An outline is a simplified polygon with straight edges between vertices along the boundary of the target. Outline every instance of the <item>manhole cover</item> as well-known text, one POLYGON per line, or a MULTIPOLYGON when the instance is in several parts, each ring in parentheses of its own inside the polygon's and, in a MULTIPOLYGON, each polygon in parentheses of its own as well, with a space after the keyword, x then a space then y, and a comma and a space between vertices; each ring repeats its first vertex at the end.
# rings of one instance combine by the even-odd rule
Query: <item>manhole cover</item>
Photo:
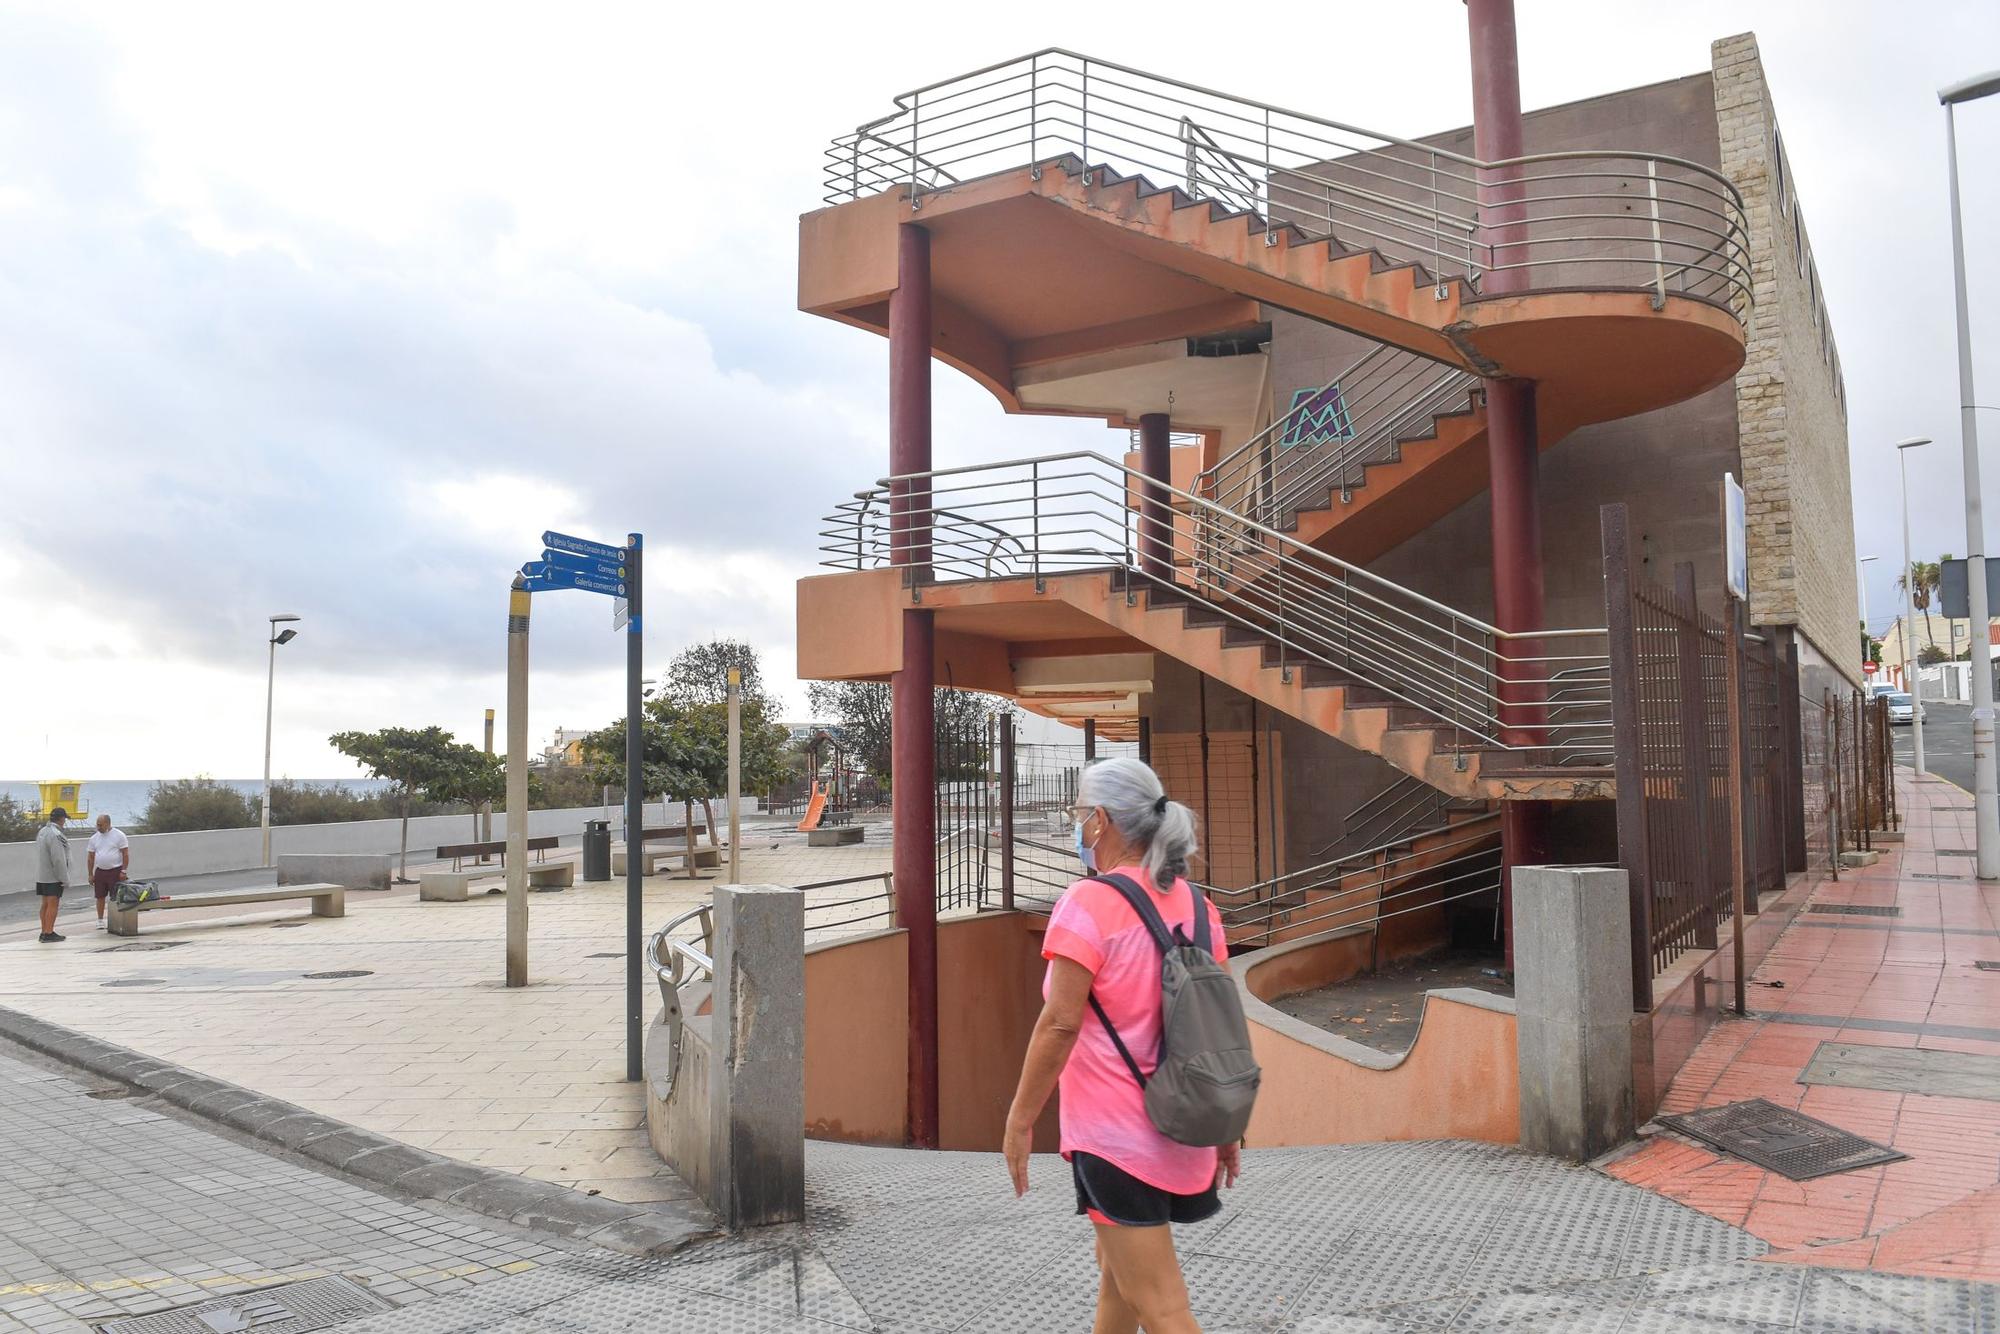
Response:
POLYGON ((102 947, 92 952, 98 953, 163 951, 181 946, 189 942, 181 941, 136 941, 102 947))
POLYGON ((1661 1115, 1659 1122, 1725 1152, 1795 1180, 1803 1180, 1907 1158, 1903 1153, 1863 1139, 1834 1126, 1759 1098, 1679 1115, 1661 1115))
POLYGON ((1821 1043, 1798 1082, 1809 1084, 1994 1101, 2000 1101, 2000 1056, 1830 1041, 1821 1043))
POLYGON ((104 1334, 235 1334, 239 1331, 254 1331, 258 1334, 297 1334, 326 1329, 356 1318, 390 1309, 388 1303, 345 1277, 328 1277, 287 1284, 250 1293, 205 1301, 193 1306, 106 1322, 96 1327, 104 1334))
POLYGON ((113 988, 144 987, 166 985, 165 979, 153 978, 124 978, 104 981, 100 985, 104 987, 113 988))
POLYGON ((1910 878, 1940 881, 1964 881, 1966 877, 1961 875, 1945 873, 1910 873, 1910 878))
POLYGON ((332 980, 358 978, 373 975, 373 970, 330 970, 328 971, 310 972, 303 975, 306 979, 323 980, 332 980))
POLYGON ((1826 914, 1892 917, 1899 917, 1902 913, 1901 907, 1846 904, 1814 904, 1808 905, 1806 912, 1826 914))

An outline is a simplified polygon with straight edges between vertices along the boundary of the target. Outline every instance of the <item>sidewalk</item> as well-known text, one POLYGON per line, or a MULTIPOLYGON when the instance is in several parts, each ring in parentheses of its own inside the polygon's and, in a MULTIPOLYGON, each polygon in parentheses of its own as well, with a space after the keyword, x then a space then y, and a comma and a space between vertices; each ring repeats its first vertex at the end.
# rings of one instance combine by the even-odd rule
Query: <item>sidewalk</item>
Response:
MULTIPOLYGON (((0 943, 0 1004, 440 1154, 631 1203, 689 1198, 688 1188, 652 1152, 643 1129, 642 1085, 625 1081, 624 976, 625 888, 622 880, 530 895, 529 987, 504 989, 504 894, 480 895, 464 903, 419 903, 412 894, 349 891, 344 919, 310 919, 294 904, 256 905, 257 917, 190 921, 172 911, 144 915, 141 935, 130 941, 76 929, 64 944, 0 943)), ((744 831, 745 880, 793 884, 887 870, 887 842, 808 850, 800 833, 752 828, 744 831)), ((649 930, 710 896, 715 880, 688 881, 663 875, 646 878, 644 920, 649 930)), ((872 891, 866 884, 814 892, 814 903, 850 899, 872 891)), ((657 988, 647 974, 646 1007, 658 1008, 657 988)))
POLYGON ((1749 1231, 1775 1248, 1771 1260, 2000 1281, 2000 1078, 1978 1097, 1801 1083, 1801 1077, 1824 1041, 2000 1057, 2000 972, 1975 969, 1978 960, 2000 960, 2000 888, 1973 879, 1971 801, 1962 790, 1937 778, 1918 782, 1900 770, 1898 792, 1908 836, 1901 850, 1890 845, 1879 863, 1820 886, 1812 902, 1894 908, 1896 916, 1801 913, 1751 980, 1751 1017, 1719 1023, 1675 1080, 1660 1110, 1671 1114, 1760 1096, 1905 1152, 1908 1160, 1798 1183, 1665 1133, 1611 1166, 1610 1171, 1749 1231))

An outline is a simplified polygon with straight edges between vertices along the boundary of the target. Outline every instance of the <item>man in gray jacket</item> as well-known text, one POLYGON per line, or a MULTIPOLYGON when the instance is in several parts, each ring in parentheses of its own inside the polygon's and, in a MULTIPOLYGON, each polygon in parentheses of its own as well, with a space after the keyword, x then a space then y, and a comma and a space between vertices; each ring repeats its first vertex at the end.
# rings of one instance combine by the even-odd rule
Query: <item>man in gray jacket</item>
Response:
POLYGON ((62 942, 66 937, 56 933, 55 928, 60 900, 70 876, 69 845, 63 829, 68 817, 66 810, 59 806, 52 810, 48 822, 38 833, 36 841, 37 853, 36 891, 40 898, 40 943, 62 942))

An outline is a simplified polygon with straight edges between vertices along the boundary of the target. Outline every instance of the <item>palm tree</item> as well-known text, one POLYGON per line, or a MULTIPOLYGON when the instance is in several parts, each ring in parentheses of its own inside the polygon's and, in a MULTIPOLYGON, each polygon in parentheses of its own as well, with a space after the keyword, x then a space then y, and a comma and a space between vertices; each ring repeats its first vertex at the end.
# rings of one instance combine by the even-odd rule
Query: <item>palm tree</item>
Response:
MULTIPOLYGON (((1935 647, 1929 611, 1940 585, 1941 577, 1940 562, 1913 561, 1908 571, 1898 577, 1897 584, 1899 592, 1908 588, 1911 602, 1915 610, 1922 613, 1926 639, 1935 647)), ((1941 559, 1946 562, 1953 558, 1947 552, 1941 559)))

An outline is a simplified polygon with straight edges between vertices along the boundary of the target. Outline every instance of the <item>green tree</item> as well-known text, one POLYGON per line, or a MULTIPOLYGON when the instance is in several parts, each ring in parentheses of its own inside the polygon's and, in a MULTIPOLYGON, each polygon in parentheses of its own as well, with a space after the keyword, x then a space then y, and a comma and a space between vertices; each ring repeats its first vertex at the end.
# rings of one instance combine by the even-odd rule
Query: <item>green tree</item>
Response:
POLYGON ((155 783, 150 790, 147 805, 140 821, 148 832, 161 833, 248 827, 257 824, 259 819, 255 806, 243 793, 210 777, 198 776, 193 778, 155 783))
MULTIPOLYGON (((807 689, 814 715, 837 724, 843 748, 885 787, 891 784, 891 688, 888 683, 868 681, 813 682, 807 689)), ((987 718, 1000 706, 995 697, 973 691, 944 687, 933 688, 934 742, 940 765, 939 778, 972 776, 980 766, 974 765, 964 774, 947 773, 948 756, 964 756, 963 737, 982 734, 987 718)))
POLYGON ((1898 577, 1897 584, 1899 591, 1907 591, 1914 610, 1922 614, 1926 640, 1934 646, 1929 611, 1941 589, 1941 564, 1951 560, 1952 556, 1946 552, 1939 562, 1912 561, 1909 569, 1898 577))
POLYGON ((439 726, 418 729, 392 727, 373 732, 344 731, 331 736, 328 743, 376 776, 392 784, 388 795, 401 820, 400 877, 407 884, 407 826, 413 803, 419 801, 470 802, 483 801, 486 793, 505 788, 500 762, 476 746, 461 743, 439 726))
POLYGON ((31 841, 36 837, 40 826, 14 798, 0 793, 0 843, 31 841))
POLYGON ((1934 665, 1948 660, 1949 656, 1945 650, 1934 644, 1928 644, 1918 652, 1916 659, 1919 665, 1934 665))

